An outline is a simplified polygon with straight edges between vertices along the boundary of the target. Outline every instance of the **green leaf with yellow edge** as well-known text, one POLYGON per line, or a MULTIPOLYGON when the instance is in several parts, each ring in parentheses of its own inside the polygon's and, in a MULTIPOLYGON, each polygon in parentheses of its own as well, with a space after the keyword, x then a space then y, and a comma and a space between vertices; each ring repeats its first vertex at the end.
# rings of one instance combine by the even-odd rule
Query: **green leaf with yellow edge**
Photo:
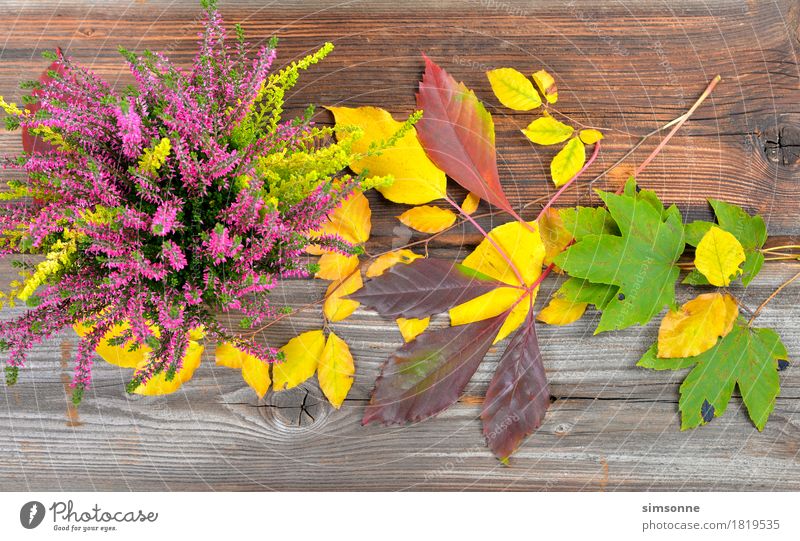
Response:
POLYGON ((725 336, 730 332, 739 313, 738 305, 731 295, 716 292, 700 295, 681 306, 679 310, 670 310, 664 317, 659 328, 657 354, 661 358, 691 357, 701 354, 714 346, 719 338, 725 336))
POLYGON ((271 381, 269 373, 269 366, 256 357, 248 353, 243 351, 229 343, 219 343, 216 347, 215 356, 216 364, 230 368, 241 370, 244 381, 255 391, 259 398, 263 398, 269 388, 271 381))
POLYGON ((553 78, 546 70, 539 70, 532 75, 532 77, 542 95, 544 96, 548 103, 553 104, 557 102, 558 96, 557 87, 553 78))
POLYGON ((574 128, 559 121, 549 115, 545 115, 531 122, 522 132, 531 142, 542 145, 551 145, 563 142, 569 138, 574 132, 574 128))
MULTIPOLYGON (((420 143, 415 130, 409 130, 395 145, 350 164, 350 168, 358 174, 368 171, 369 175, 381 177, 391 175, 395 180, 391 185, 375 187, 385 198, 397 203, 418 205, 442 198, 446 190, 446 176, 428 157, 420 143)), ((389 112, 381 108, 371 107, 350 108, 346 107, 327 107, 334 115, 337 129, 346 126, 356 126, 363 131, 363 136, 353 143, 353 152, 365 154, 370 152, 370 146, 389 140, 404 124, 394 120, 389 112)))
POLYGON ((694 262, 696 269, 706 277, 710 284, 717 286, 728 286, 732 278, 742 273, 740 266, 746 259, 742 245, 732 234, 716 226, 712 226, 702 238, 696 249, 694 262))
POLYGON ((579 136, 583 143, 587 144, 593 144, 604 138, 603 133, 596 129, 584 129, 579 132, 579 136))
POLYGON ((328 337, 319 359, 317 371, 320 388, 331 403, 336 409, 340 408, 352 385, 355 369, 352 355, 346 342, 331 331, 328 337))
POLYGON ((501 68, 488 71, 486 73, 494 93, 500 102, 505 106, 511 109, 519 111, 528 111, 540 106, 542 103, 540 95, 536 91, 532 82, 525 75, 513 68, 501 68))
POLYGON ((570 140, 556 155, 553 159, 550 166, 552 179, 556 187, 559 187, 571 180, 583 167, 586 161, 585 147, 583 143, 579 138, 575 137, 570 140))
POLYGON ((424 257, 408 249, 401 249, 384 254, 376 258, 369 266, 366 271, 366 277, 373 278, 382 275, 388 269, 398 263, 409 264, 415 260, 424 257))
POLYGON ((430 317, 420 318, 401 318, 403 317, 395 319, 404 341, 409 342, 413 340, 428 328, 430 321, 430 317))
POLYGON ((283 361, 273 363, 273 378, 275 392, 293 388, 307 380, 315 373, 326 342, 322 329, 305 332, 293 338, 279 350, 283 356, 283 361))
MULTIPOLYGON (((195 371, 200 365, 204 346, 194 340, 190 340, 185 354, 182 360, 182 366, 180 370, 176 371, 171 380, 167 381, 167 371, 162 371, 154 376, 146 382, 140 385, 132 391, 136 394, 150 396, 170 394, 178 390, 183 384, 191 379, 195 371)), ((143 359, 136 368, 141 369, 146 366, 148 359, 143 359)))
POLYGON ((431 234, 438 233, 453 225, 457 217, 451 210, 433 206, 426 205, 412 208, 405 211, 398 218, 403 224, 417 231, 431 234))
POLYGON ((333 282, 328 287, 323 307, 323 312, 326 318, 331 322, 335 322, 343 320, 350 316, 358 307, 360 303, 356 301, 344 298, 348 295, 357 291, 363 286, 363 282, 360 271, 357 270, 348 276, 333 282))

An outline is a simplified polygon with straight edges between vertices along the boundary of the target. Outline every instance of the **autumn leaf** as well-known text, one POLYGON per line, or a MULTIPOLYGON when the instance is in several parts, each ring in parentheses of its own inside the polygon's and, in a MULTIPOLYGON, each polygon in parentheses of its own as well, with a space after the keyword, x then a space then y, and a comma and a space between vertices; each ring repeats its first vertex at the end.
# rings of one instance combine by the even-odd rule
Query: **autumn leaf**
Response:
POLYGON ((415 230, 425 233, 431 234, 440 232, 451 226, 455 221, 457 217, 451 210, 433 206, 425 205, 412 208, 404 212, 398 217, 401 223, 415 230))
POLYGON ((463 187, 496 207, 514 213, 512 208, 504 193, 500 183, 496 160, 494 124, 491 116, 472 91, 462 83, 458 83, 445 71, 425 56, 426 69, 417 94, 417 106, 425 112, 416 126, 419 138, 427 154, 436 165, 463 187))
POLYGON ((725 231, 716 226, 712 226, 703 237, 697 246, 694 260, 696 269, 706 277, 710 284, 717 286, 729 286, 731 279, 742 272, 740 266, 745 260, 744 250, 740 242, 732 234, 725 231))
MULTIPOLYGON (((129 322, 124 322, 111 328, 100 341, 95 351, 103 360, 113 365, 125 368, 137 368, 147 357, 152 350, 147 345, 140 345, 131 352, 130 347, 133 343, 133 339, 122 345, 111 345, 108 341, 119 337, 125 332, 130 329, 129 322)), ((91 332, 93 327, 79 323, 72 326, 78 336, 83 337, 91 332)))
POLYGON ((470 191, 462 203, 461 206, 462 211, 466 214, 469 215, 473 214, 477 209, 479 205, 480 201, 480 197, 471 192, 470 191))
POLYGON ((274 390, 279 391, 293 388, 307 380, 315 373, 326 342, 324 334, 321 330, 314 330, 305 332, 293 338, 285 345, 280 350, 284 358, 283 362, 277 362, 273 364, 274 390))
POLYGON ((561 122, 548 115, 545 115, 531 122, 522 132, 528 139, 534 143, 542 145, 551 145, 560 143, 566 140, 572 135, 574 130, 572 127, 561 122))
MULTIPOLYGON (((312 237, 324 235, 338 236, 353 245, 362 244, 369 239, 371 231, 371 212, 368 201, 362 192, 355 192, 349 196, 338 206, 331 211, 319 230, 313 233, 312 237)), ((308 247, 307 252, 318 255, 325 253, 317 246, 313 245, 308 247)))
MULTIPOLYGON (((350 164, 350 168, 359 175, 368 171, 370 176, 392 176, 395 180, 391 185, 375 187, 385 198, 397 203, 418 205, 442 198, 446 190, 446 178, 444 173, 431 162, 421 145, 414 130, 409 130, 394 146, 384 149, 377 155, 371 155, 350 164)), ((353 153, 367 153, 371 145, 388 141, 404 124, 394 120, 389 112, 381 108, 371 107, 350 108, 346 107, 327 107, 334 114, 337 129, 346 126, 356 126, 363 131, 363 135, 353 143, 353 153)))
POLYGON ((428 328, 430 321, 430 317, 426 317, 424 318, 397 318, 396 322, 404 341, 409 342, 413 340, 428 328))
POLYGON ((604 138, 603 133, 596 129, 584 129, 579 132, 579 136, 582 142, 586 144, 593 144, 600 140, 604 138))
MULTIPOLYGON (((190 340, 185 354, 182 360, 182 365, 180 369, 176 371, 171 380, 167 381, 167 372, 163 371, 157 374, 145 382, 136 387, 132 392, 140 395, 151 396, 171 394, 179 389, 183 384, 191 379, 195 371, 200 365, 204 347, 198 342, 194 340, 190 340)), ((149 359, 145 358, 139 364, 136 368, 139 370, 145 367, 149 359)))
POLYGON ((661 323, 658 336, 658 358, 692 357, 711 349, 717 342, 718 338, 723 337, 730 332, 739 313, 737 302, 729 295, 717 292, 701 295, 684 304, 678 311, 671 310, 666 314, 661 323))
POLYGON ((269 366, 256 357, 241 350, 229 343, 221 343, 216 345, 215 358, 217 364, 226 367, 241 370, 242 376, 245 382, 255 391, 259 398, 263 398, 269 388, 271 381, 269 373, 269 366))
POLYGON ((328 280, 339 280, 349 275, 357 269, 359 265, 359 258, 355 255, 346 255, 334 252, 325 252, 318 261, 319 269, 314 276, 318 278, 328 280))
POLYGON ((547 324, 561 326, 570 324, 580 319, 588 306, 588 302, 577 302, 561 297, 555 296, 550 299, 548 304, 537 314, 536 319, 547 324))
POLYGON ((340 408, 352 385, 355 369, 352 355, 347 344, 332 331, 328 337, 318 362, 318 378, 321 389, 330 402, 336 409, 340 408))
POLYGON ((558 96, 557 87, 554 79, 546 70, 539 70, 532 75, 532 77, 542 95, 545 97, 548 103, 553 104, 557 102, 558 96))
POLYGON ((569 277, 552 296, 547 306, 542 309, 537 316, 537 320, 553 325, 567 325, 580 319, 589 305, 594 305, 598 310, 603 310, 613 298, 617 297, 619 289, 616 285, 597 284, 579 278, 569 277))
POLYGON ((531 80, 515 69, 511 68, 501 68, 486 72, 494 94, 503 105, 511 109, 519 111, 527 111, 539 107, 542 103, 541 98, 535 89, 531 80))
POLYGON ((323 306, 323 312, 328 321, 333 322, 337 322, 347 318, 358 308, 359 302, 346 298, 344 298, 360 289, 364 283, 359 270, 339 280, 332 282, 327 289, 325 299, 323 306))
POLYGON ((586 160, 585 147, 580 138, 575 137, 570 140, 556 155, 553 159, 550 166, 552 179, 556 187, 559 187, 571 180, 583 167, 586 160))
POLYGON ((564 225, 561 213, 556 209, 551 207, 539 216, 540 235, 545 247, 545 252, 544 265, 549 265, 557 255, 563 251, 573 241, 573 236, 570 232, 564 225))
POLYGON ((382 275, 388 269, 398 263, 408 264, 418 259, 423 257, 408 249, 401 249, 384 254, 378 257, 371 263, 367 269, 366 274, 367 278, 373 278, 382 275))

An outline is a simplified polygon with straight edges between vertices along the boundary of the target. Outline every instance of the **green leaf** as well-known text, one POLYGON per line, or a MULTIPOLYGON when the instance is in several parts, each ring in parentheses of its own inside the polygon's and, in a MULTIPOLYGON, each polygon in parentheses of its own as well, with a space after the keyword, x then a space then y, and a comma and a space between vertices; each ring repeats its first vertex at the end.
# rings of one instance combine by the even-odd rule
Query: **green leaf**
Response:
POLYGON ((563 142, 573 134, 574 128, 559 121, 550 116, 542 116, 529 124, 522 132, 531 142, 542 145, 551 145, 563 142))
POLYGON ((559 209, 559 212, 565 229, 570 232, 577 242, 587 235, 594 234, 619 234, 619 230, 607 210, 603 207, 579 207, 559 209))
POLYGON ((596 284, 580 278, 570 277, 561 286, 555 295, 573 303, 588 303, 593 305, 600 310, 604 309, 612 299, 618 295, 619 288, 617 286, 602 284, 596 284))
POLYGON ((579 138, 575 137, 570 140, 556 155, 553 159, 550 166, 552 179, 556 187, 562 186, 574 177, 581 169, 584 165, 586 160, 585 151, 585 145, 579 138))

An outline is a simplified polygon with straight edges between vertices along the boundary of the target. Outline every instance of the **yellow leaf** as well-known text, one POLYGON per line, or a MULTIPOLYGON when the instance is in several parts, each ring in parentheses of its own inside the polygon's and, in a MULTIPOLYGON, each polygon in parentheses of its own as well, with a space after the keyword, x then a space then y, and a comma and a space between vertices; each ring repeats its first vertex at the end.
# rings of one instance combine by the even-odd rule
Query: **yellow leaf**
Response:
POLYGON ((245 352, 228 343, 218 343, 216 349, 215 354, 216 364, 230 368, 241 370, 244 381, 262 398, 268 389, 270 384, 269 367, 256 357, 245 352))
MULTIPOLYGON (((531 301, 527 299, 527 293, 519 289, 506 287, 501 287, 487 293, 449 310, 451 326, 461 325, 494 317, 499 315, 514 307, 500 329, 493 343, 501 341, 522 324, 530 308, 531 301)), ((534 301, 538 290, 538 286, 532 294, 534 301)))
POLYGON ((366 277, 373 278, 382 275, 388 269, 398 263, 408 264, 415 260, 424 257, 415 253, 408 249, 402 249, 381 255, 367 268, 366 277))
POLYGON ((347 344, 335 334, 330 332, 319 360, 318 373, 318 378, 321 389, 330 402, 336 409, 340 408, 352 385, 355 369, 352 355, 347 344))
MULTIPOLYGON (((371 212, 368 201, 362 192, 354 192, 337 207, 330 212, 319 231, 314 232, 314 236, 323 235, 338 235, 351 244, 360 244, 366 242, 369 238, 371 230, 371 212)), ((322 253, 318 247, 309 249, 309 253, 322 253)))
POLYGON ((396 319, 396 323, 405 342, 409 342, 415 339, 420 334, 426 330, 430 322, 430 317, 420 318, 411 318, 407 319, 402 317, 396 319))
POLYGON ((557 102, 558 96, 557 87, 553 78, 546 70, 540 70, 532 75, 532 77, 542 95, 544 95, 548 103, 552 104, 557 102))
POLYGON ((501 68, 485 72, 488 78, 494 93, 502 104, 514 110, 521 111, 527 111, 540 106, 542 102, 531 81, 526 76, 515 69, 511 68, 501 68))
POLYGON ((740 266, 745 260, 744 248, 734 235, 716 226, 712 226, 703 237, 697 246, 695 254, 695 266, 708 280, 714 286, 728 286, 732 278, 743 272, 740 266))
MULTIPOLYGON (((397 203, 419 205, 441 198, 445 195, 446 185, 446 175, 431 162, 420 143, 414 130, 410 130, 393 147, 382 150, 379 155, 367 157, 350 164, 350 169, 361 175, 366 169, 371 176, 381 177, 391 175, 394 179, 393 184, 376 188, 385 198, 397 203)), ((389 140, 403 124, 394 120, 386 110, 374 107, 349 108, 345 107, 329 107, 335 118, 337 128, 344 126, 356 126, 363 130, 363 136, 353 143, 353 151, 357 153, 367 153, 371 144, 389 140)))
POLYGON ((678 311, 670 311, 664 317, 659 328, 658 341, 658 358, 668 358, 692 357, 707 351, 717 343, 718 338, 723 337, 730 332, 739 313, 738 305, 731 295, 716 293, 702 294, 682 305, 678 311))
MULTIPOLYGON (((182 362, 182 367, 174 375, 171 381, 166 380, 167 375, 165 371, 158 374, 145 383, 137 387, 133 393, 149 396, 171 394, 180 388, 182 384, 188 381, 192 378, 195 371, 200 364, 202 354, 204 347, 194 340, 190 340, 187 350, 182 362)), ((143 359, 136 368, 143 368, 146 364, 148 359, 143 359)))
POLYGON ((564 226, 560 213, 555 208, 549 207, 541 216, 539 220, 541 238, 545 248, 545 256, 543 261, 544 265, 549 265, 558 254, 559 254, 569 245, 573 238, 571 233, 564 226))
MULTIPOLYGON (((119 336, 130 328, 128 321, 115 326, 105 335, 96 348, 96 353, 104 360, 110 364, 125 368, 137 368, 152 350, 147 345, 141 345, 134 351, 128 351, 131 341, 121 346, 113 346, 108 344, 108 340, 119 336)), ((84 337, 91 332, 92 327, 81 323, 73 325, 73 328, 80 337, 84 337)))
POLYGON ((522 131, 530 141, 537 144, 544 145, 550 145, 563 142, 573 134, 574 128, 559 121, 548 115, 545 115, 533 121, 522 131))
POLYGON ((235 369, 241 369, 243 364, 243 358, 244 352, 229 343, 218 343, 215 350, 215 360, 216 364, 225 367, 235 369))
POLYGON ((585 147, 582 141, 577 137, 572 139, 556 154, 551 163, 551 175, 556 187, 559 187, 571 180, 581 169, 584 166, 586 158, 585 153, 585 147))
POLYGON ((284 358, 283 362, 277 362, 273 364, 274 390, 279 391, 292 388, 302 383, 312 376, 316 370, 325 344, 325 337, 321 329, 303 333, 293 338, 279 350, 283 353, 284 358))
POLYGON ((593 129, 584 129, 579 132, 579 136, 582 141, 586 144, 593 144, 600 140, 604 138, 603 134, 599 130, 593 129))
POLYGON ((350 316, 358 307, 360 303, 352 300, 342 298, 360 289, 363 285, 363 283, 360 271, 356 271, 348 277, 332 282, 327 289, 326 296, 323 307, 323 311, 327 319, 331 322, 335 322, 340 321, 350 316))
POLYGON ((411 228, 424 233, 437 233, 446 229, 454 223, 456 219, 456 215, 450 210, 432 206, 419 206, 407 210, 398 217, 401 223, 411 228))
MULTIPOLYGON (((545 250, 539 231, 539 223, 535 222, 528 222, 530 228, 519 222, 511 222, 495 228, 489 232, 489 236, 511 259, 519 269, 526 285, 531 285, 540 274, 545 250)), ((463 264, 468 267, 510 285, 521 285, 510 266, 502 256, 487 239, 484 239, 472 253, 464 259, 463 264)))
POLYGON ((466 197, 461 205, 462 210, 468 215, 473 214, 477 209, 479 205, 480 201, 480 197, 474 193, 470 192, 466 197))
POLYGON ((358 256, 352 255, 349 256, 333 252, 327 252, 322 255, 318 262, 320 269, 315 275, 318 278, 329 280, 337 280, 346 277, 358 267, 359 263, 358 256))
POLYGON ((589 303, 577 302, 573 302, 560 297, 553 296, 550 301, 537 315, 536 320, 552 325, 566 325, 574 322, 582 317, 589 303))

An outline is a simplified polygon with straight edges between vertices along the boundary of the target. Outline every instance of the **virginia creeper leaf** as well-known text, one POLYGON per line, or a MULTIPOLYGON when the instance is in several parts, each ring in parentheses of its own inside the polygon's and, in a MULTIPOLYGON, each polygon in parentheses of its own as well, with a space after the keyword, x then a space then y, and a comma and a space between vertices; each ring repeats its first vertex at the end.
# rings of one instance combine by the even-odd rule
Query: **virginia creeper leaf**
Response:
POLYGON ((553 159, 550 166, 552 179, 556 187, 559 187, 571 180, 582 168, 586 162, 585 148, 584 144, 579 138, 575 137, 570 140, 556 155, 553 159))
POLYGON ((494 94, 503 105, 511 109, 519 111, 528 111, 540 106, 542 102, 541 98, 534 87, 532 81, 523 74, 515 69, 511 68, 501 68, 492 70, 486 72, 494 94))
POLYGON ((588 306, 588 302, 577 302, 571 301, 559 296, 553 296, 545 307, 537 314, 536 319, 550 325, 567 325, 580 319, 588 306))
POLYGON ((723 337, 729 333, 739 313, 737 302, 729 294, 714 293, 702 294, 682 305, 679 310, 670 310, 664 317, 660 325, 658 337, 658 358, 694 357, 713 347, 717 342, 718 338, 723 337))
POLYGON ((705 276, 709 283, 716 286, 728 286, 732 278, 736 276, 742 272, 740 266, 745 260, 744 249, 735 236, 716 226, 712 226, 703 237, 697 246, 694 261, 696 269, 705 276))
POLYGON ((426 330, 430 322, 430 317, 426 317, 424 318, 397 318, 396 322, 403 338, 405 342, 409 342, 415 339, 419 335, 426 330))
POLYGON ((451 210, 433 206, 426 205, 412 208, 405 211, 398 218, 403 224, 417 231, 431 234, 440 232, 451 226, 455 221, 457 217, 451 210))
POLYGON ((579 132, 579 136, 583 143, 588 144, 593 144, 600 140, 604 138, 603 134, 599 130, 593 129, 584 129, 579 132))
POLYGON ((531 142, 542 145, 551 145, 560 143, 566 140, 573 134, 574 128, 559 121, 549 115, 545 115, 531 122, 522 132, 531 142))

